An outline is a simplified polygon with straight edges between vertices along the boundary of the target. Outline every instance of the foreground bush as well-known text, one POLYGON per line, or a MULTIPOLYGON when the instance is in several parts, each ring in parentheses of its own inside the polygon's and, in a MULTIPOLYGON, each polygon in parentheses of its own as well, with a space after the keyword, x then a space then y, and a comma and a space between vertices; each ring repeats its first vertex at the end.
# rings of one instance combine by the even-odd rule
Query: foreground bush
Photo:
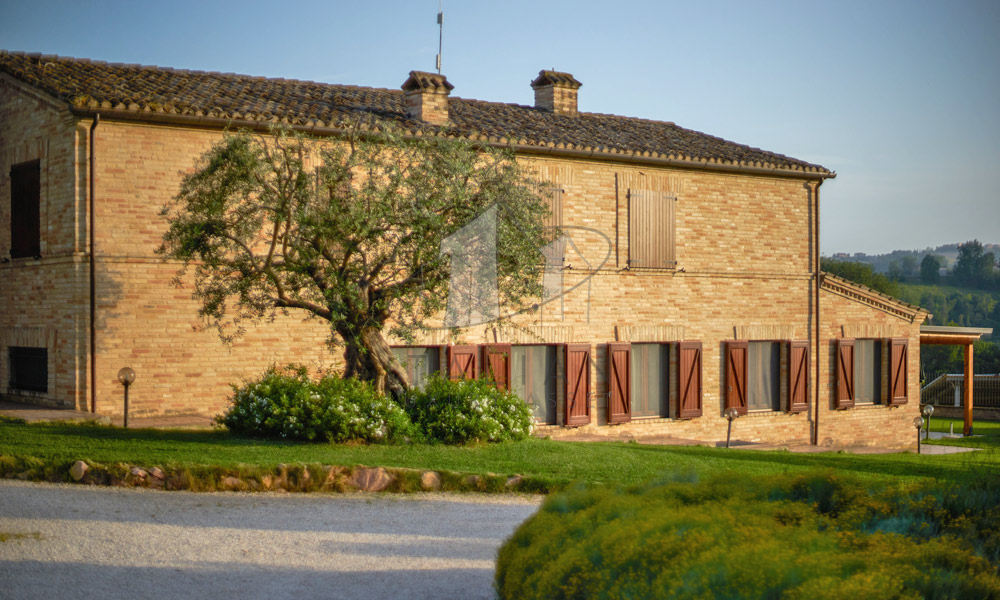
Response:
POLYGON ((466 380, 452 381, 436 375, 429 379, 423 390, 412 390, 406 401, 407 410, 413 422, 420 427, 428 439, 450 444, 460 444, 477 441, 494 442, 525 439, 530 435, 533 419, 531 410, 523 400, 511 392, 497 389, 494 383, 483 380, 466 380))
POLYGON ((247 382, 242 386, 234 386, 230 409, 216 420, 234 433, 294 440, 325 440, 331 442, 361 441, 369 443, 402 441, 415 435, 416 431, 405 411, 390 399, 375 392, 369 384, 356 380, 329 375, 314 383, 304 367, 291 367, 280 369, 271 367, 258 379, 247 382))
POLYGON ((977 489, 897 488, 825 474, 759 478, 726 476, 699 483, 670 482, 622 492, 605 489, 580 489, 550 497, 537 514, 523 524, 499 551, 495 584, 501 599, 666 598, 780 598, 818 600, 826 598, 1000 598, 996 551, 999 486, 995 478, 977 489))

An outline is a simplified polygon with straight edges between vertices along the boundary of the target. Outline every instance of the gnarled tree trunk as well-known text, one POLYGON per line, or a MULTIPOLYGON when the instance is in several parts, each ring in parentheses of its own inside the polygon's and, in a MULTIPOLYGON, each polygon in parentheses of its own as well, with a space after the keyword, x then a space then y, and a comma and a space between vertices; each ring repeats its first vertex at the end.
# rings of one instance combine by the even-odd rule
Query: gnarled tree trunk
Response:
POLYGON ((395 358, 389 346, 378 329, 363 329, 359 335, 349 331, 337 331, 346 344, 344 355, 346 365, 345 376, 372 382, 378 392, 400 398, 409 387, 409 383, 407 373, 395 358))

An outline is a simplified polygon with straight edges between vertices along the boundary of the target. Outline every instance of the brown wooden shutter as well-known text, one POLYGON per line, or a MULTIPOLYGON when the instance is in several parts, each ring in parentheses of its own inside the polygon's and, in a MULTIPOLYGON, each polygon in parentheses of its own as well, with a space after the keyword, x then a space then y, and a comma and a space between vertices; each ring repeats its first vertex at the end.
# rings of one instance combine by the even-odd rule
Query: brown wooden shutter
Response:
POLYGON ((836 409, 842 409, 851 408, 855 406, 854 353, 854 339, 838 339, 836 346, 837 357, 836 364, 836 380, 837 384, 836 397, 836 409))
POLYGON ((675 197, 665 193, 646 190, 629 189, 629 268, 671 268, 675 266, 675 197))
POLYGON ((483 346, 483 369, 485 376, 496 384, 497 389, 509 390, 511 378, 511 344, 492 344, 483 346))
POLYGON ((678 343, 679 361, 678 359, 679 384, 678 417, 682 419, 693 418, 702 416, 702 343, 695 341, 687 341, 678 343))
POLYGON ((10 258, 33 257, 40 255, 40 162, 35 160, 12 166, 10 171, 11 195, 11 233, 10 258))
POLYGON ((736 408, 739 414, 743 415, 747 414, 748 399, 747 395, 748 355, 748 341, 728 341, 726 345, 726 408, 736 408))
POLYGON ((629 422, 631 418, 631 345, 627 343, 608 343, 608 383, 609 391, 607 411, 608 424, 629 422))
POLYGON ((788 356, 788 411, 795 413, 808 411, 809 393, 809 341, 790 341, 788 356))
POLYGON ((574 426, 585 425, 591 423, 590 400, 590 356, 591 348, 589 344, 565 344, 566 385, 564 418, 566 426, 574 426))
POLYGON ((908 375, 908 340, 904 338, 892 338, 890 342, 890 367, 889 371, 890 377, 890 405, 897 406, 907 403, 908 375))
POLYGON ((562 226, 563 222, 563 197, 564 191, 561 189, 549 189, 549 203, 550 213, 547 219, 542 222, 543 226, 557 228, 562 226))
POLYGON ((477 357, 479 353, 479 348, 474 345, 456 345, 448 347, 448 376, 450 380, 469 379, 474 379, 478 377, 478 364, 477 357))

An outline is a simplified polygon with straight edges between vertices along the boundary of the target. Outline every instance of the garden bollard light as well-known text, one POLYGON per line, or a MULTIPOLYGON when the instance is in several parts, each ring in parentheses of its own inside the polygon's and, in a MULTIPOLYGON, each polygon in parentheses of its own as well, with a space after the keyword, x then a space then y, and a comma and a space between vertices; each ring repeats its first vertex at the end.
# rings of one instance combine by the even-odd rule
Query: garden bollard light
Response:
POLYGON ((124 367, 119 370, 117 375, 119 382, 124 386, 124 428, 128 428, 128 399, 129 387, 135 379, 135 371, 129 367, 124 367))
POLYGON ((931 424, 930 418, 934 411, 934 406, 930 404, 925 404, 922 408, 921 412, 926 420, 926 427, 925 440, 929 439, 931 424))
POLYGON ((921 452, 921 446, 920 431, 923 425, 923 418, 918 416, 914 418, 913 423, 917 431, 918 453, 919 455, 921 452))
POLYGON ((726 446, 727 450, 730 446, 730 441, 732 425, 733 420, 739 416, 739 411, 734 407, 730 407, 724 412, 724 416, 728 419, 728 424, 726 446))

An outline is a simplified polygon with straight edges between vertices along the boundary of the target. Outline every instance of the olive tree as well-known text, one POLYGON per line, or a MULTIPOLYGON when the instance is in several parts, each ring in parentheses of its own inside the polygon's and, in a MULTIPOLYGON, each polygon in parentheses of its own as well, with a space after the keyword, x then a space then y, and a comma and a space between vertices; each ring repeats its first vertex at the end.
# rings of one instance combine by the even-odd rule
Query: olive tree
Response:
POLYGON ((515 313, 539 295, 543 262, 538 250, 556 235, 542 226, 549 209, 543 191, 516 160, 512 151, 442 136, 412 136, 375 121, 357 122, 339 139, 316 139, 281 128, 264 134, 247 131, 229 132, 201 158, 196 170, 184 178, 178 195, 162 210, 169 223, 159 253, 185 263, 179 277, 193 269, 194 295, 201 303, 199 312, 227 343, 244 334, 246 323, 272 320, 277 313, 297 311, 329 322, 331 344, 344 346, 345 376, 372 381, 378 390, 398 395, 408 388, 407 373, 394 358, 384 336, 387 331, 406 339, 446 307, 451 258, 441 251, 442 241, 483 214, 495 214, 495 295, 507 314, 515 313))

